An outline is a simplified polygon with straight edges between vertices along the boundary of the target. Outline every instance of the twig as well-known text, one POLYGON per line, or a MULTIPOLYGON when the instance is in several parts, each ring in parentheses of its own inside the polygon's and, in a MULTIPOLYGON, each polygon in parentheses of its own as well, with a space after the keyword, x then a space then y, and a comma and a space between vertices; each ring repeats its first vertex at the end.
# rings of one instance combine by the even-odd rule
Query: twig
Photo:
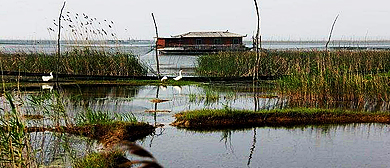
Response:
POLYGON ((331 38, 335 24, 339 16, 339 14, 338 14, 335 19, 332 25, 330 33, 329 38, 327 42, 325 48, 327 52, 328 50, 328 45, 331 39, 331 38))

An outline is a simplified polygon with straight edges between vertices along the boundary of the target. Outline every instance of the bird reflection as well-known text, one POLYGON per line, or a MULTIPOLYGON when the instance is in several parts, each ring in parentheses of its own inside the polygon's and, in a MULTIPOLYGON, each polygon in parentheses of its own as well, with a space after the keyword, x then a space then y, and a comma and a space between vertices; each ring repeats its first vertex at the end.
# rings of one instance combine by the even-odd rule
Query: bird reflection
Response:
POLYGON ((42 90, 48 90, 52 91, 53 90, 53 86, 51 85, 45 85, 47 84, 41 86, 42 90))

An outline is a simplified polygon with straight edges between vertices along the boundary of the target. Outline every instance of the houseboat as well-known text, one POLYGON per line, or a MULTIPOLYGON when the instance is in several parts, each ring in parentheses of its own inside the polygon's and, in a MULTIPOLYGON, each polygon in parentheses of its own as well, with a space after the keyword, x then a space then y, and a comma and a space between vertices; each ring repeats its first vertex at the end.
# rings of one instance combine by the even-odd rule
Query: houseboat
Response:
POLYGON ((197 54, 214 53, 222 51, 244 51, 249 49, 243 45, 243 37, 247 37, 242 35, 241 35, 227 31, 217 31, 215 32, 189 32, 184 34, 168 37, 170 38, 157 38, 157 48, 160 54, 188 54, 194 55, 197 54))

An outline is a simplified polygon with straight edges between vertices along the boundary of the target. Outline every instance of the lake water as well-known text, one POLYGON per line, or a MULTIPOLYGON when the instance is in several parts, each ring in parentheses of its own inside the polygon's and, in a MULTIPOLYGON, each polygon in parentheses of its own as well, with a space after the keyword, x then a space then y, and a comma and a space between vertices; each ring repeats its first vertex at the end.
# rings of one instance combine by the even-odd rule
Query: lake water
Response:
MULTIPOLYGON (((133 113, 139 120, 147 122, 153 125, 163 123, 164 127, 156 129, 156 133, 136 142, 153 154, 161 165, 165 167, 254 167, 386 167, 390 167, 390 141, 389 126, 384 124, 359 124, 337 125, 311 126, 291 128, 279 127, 262 127, 237 130, 205 131, 191 131, 183 129, 178 129, 169 125, 174 119, 173 115, 182 111, 209 108, 214 109, 228 107, 236 109, 260 109, 289 108, 291 103, 289 99, 281 95, 274 98, 261 98, 248 91, 251 86, 244 83, 226 85, 186 86, 150 86, 70 85, 62 85, 62 92, 65 98, 68 115, 74 117, 78 111, 82 111, 88 108, 122 114, 133 113), (218 95, 219 99, 207 101, 203 97, 206 92, 218 95), (144 111, 157 109, 171 111, 170 113, 149 113, 144 111), (149 101, 157 97, 170 101, 156 104, 149 101), (70 97, 78 97, 81 99, 75 100, 70 97)), ((59 159, 70 153, 79 157, 90 151, 96 151, 102 148, 96 142, 83 138, 47 133, 32 135, 33 143, 38 148, 44 145, 43 153, 45 157, 43 162, 51 165, 59 164, 63 162, 68 163, 69 159, 59 159), (64 147, 57 147, 69 143, 64 147)), ((30 91, 24 93, 26 103, 30 94, 35 94, 41 87, 23 88, 30 91)), ((273 93, 265 89, 256 93, 257 95, 273 93)), ((134 158, 129 154, 130 159, 134 158)))

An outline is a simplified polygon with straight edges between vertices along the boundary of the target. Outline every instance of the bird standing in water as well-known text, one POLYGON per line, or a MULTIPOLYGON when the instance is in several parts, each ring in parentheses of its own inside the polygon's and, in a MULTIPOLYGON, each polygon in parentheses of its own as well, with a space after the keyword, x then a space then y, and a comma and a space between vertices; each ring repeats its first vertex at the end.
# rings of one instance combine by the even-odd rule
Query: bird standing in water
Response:
POLYGON ((165 77, 161 78, 161 82, 163 82, 167 80, 169 78, 167 76, 163 76, 165 77))
POLYGON ((44 81, 48 81, 52 79, 53 79, 52 71, 51 73, 50 71, 50 76, 42 76, 42 80, 44 81))
POLYGON ((181 79, 182 79, 182 70, 179 71, 179 76, 178 76, 174 78, 173 79, 177 81, 181 79))

